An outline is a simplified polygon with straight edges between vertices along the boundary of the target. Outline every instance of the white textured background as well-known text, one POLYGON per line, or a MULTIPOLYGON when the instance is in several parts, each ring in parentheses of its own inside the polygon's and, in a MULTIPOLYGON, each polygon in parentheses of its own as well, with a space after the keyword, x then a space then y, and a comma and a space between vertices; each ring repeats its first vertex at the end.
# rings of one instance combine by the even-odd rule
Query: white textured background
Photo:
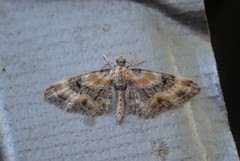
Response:
MULTIPOLYGON (((2 159, 9 161, 57 161, 61 160, 72 161, 108 161, 113 160, 136 161, 156 161, 160 160, 175 161, 239 161, 228 123, 224 103, 222 97, 214 58, 209 40, 209 36, 200 31, 191 29, 191 22, 186 26, 171 18, 165 13, 151 7, 131 1, 108 0, 70 1, 14 1, 0 0, 0 65, 5 67, 7 71, 0 75, 0 122, 2 159), (114 110, 112 113, 95 118, 91 118, 77 114, 65 113, 54 106, 43 101, 43 92, 51 84, 59 80, 95 70, 101 69, 105 63, 101 54, 105 54, 110 58, 116 58, 121 55, 134 62, 145 60, 146 62, 139 67, 148 69, 186 76, 196 81, 202 88, 201 94, 181 108, 167 112, 156 118, 147 120, 128 114, 122 125, 117 125, 114 110)), ((179 7, 179 14, 203 10, 203 2, 199 0, 181 0, 177 2, 173 1, 167 1, 170 6, 179 7)))

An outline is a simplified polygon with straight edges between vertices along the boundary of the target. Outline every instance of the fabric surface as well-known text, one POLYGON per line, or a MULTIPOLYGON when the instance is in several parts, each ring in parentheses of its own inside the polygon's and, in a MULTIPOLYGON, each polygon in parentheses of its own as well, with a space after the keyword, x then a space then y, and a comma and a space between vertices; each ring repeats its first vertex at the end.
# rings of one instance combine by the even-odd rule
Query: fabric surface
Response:
POLYGON ((239 160, 236 149, 228 123, 226 110, 219 83, 217 70, 208 32, 202 0, 158 1, 151 1, 147 2, 111 0, 89 1, 12 1, 0 0, 0 65, 7 70, 0 75, 0 112, 1 142, 2 159, 8 161, 56 161, 63 160, 80 161, 108 161, 112 160, 137 161, 179 160, 190 161, 235 161, 239 160), (79 114, 67 113, 45 102, 43 98, 44 91, 50 85, 60 80, 92 71, 102 69, 106 62, 103 58, 103 53, 112 61, 121 55, 131 62, 146 61, 137 67, 140 68, 180 75, 192 79, 200 85, 202 92, 183 107, 168 111, 153 119, 143 119, 131 114, 127 111, 123 122, 120 126, 116 121, 115 108, 108 114, 93 118, 79 114))

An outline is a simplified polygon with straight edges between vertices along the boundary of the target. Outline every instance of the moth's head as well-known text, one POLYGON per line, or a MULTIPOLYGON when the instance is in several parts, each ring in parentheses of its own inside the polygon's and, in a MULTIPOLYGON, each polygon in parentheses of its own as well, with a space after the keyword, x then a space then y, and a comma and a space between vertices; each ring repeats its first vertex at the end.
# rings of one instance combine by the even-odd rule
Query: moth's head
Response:
POLYGON ((126 59, 124 57, 120 56, 116 61, 116 64, 119 66, 126 66, 126 59))

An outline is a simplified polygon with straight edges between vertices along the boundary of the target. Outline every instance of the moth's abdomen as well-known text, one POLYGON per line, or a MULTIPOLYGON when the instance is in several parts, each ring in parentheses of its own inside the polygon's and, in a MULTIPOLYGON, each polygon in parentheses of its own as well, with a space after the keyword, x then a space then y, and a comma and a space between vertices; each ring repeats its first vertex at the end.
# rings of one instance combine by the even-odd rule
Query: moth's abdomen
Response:
POLYGON ((122 91, 126 90, 127 86, 127 81, 125 79, 121 78, 119 79, 118 79, 114 82, 114 86, 117 91, 122 91))
POLYGON ((126 89, 128 84, 127 80, 123 77, 121 71, 120 73, 116 78, 114 81, 114 87, 116 91, 117 97, 117 101, 116 114, 117 120, 120 124, 124 118, 125 112, 125 97, 126 89))
POLYGON ((121 90, 117 91, 117 103, 116 114, 117 120, 119 123, 122 122, 123 118, 124 120, 125 110, 125 91, 119 91, 121 90))

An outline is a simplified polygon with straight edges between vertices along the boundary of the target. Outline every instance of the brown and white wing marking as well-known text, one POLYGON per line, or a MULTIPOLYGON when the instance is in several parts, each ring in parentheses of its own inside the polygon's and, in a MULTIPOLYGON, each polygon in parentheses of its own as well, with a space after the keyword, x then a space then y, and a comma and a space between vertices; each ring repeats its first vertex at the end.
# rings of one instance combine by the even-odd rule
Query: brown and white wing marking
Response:
POLYGON ((185 103, 200 92, 199 86, 191 80, 183 77, 171 75, 164 73, 160 73, 147 70, 136 69, 132 69, 129 78, 130 83, 129 84, 129 89, 127 99, 128 104, 132 112, 140 116, 149 117, 153 117, 163 112, 176 106, 181 105, 185 103))
POLYGON ((72 78, 60 81, 54 84, 47 88, 44 94, 45 100, 50 103, 54 104, 64 110, 68 112, 78 112, 94 116, 99 115, 105 111, 109 111, 112 106, 112 79, 109 70, 102 70, 100 71, 92 72, 88 74, 84 75, 77 76, 72 78))

